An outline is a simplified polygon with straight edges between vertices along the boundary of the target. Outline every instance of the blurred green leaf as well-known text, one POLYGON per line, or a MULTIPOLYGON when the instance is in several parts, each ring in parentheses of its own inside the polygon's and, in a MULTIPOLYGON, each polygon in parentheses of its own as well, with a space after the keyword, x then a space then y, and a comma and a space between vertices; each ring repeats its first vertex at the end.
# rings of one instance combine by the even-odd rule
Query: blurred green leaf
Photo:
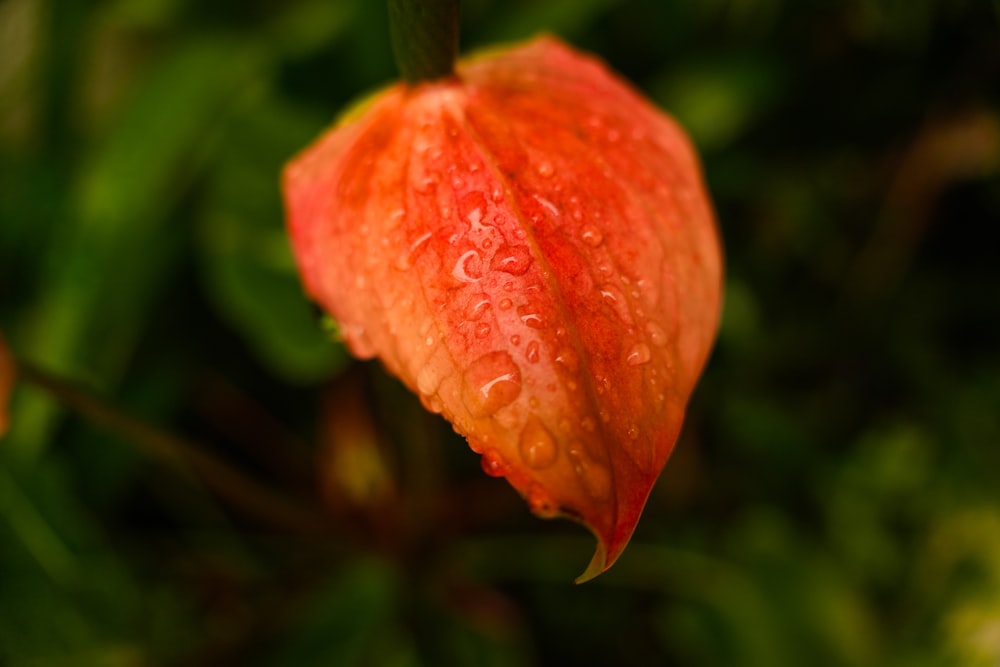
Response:
MULTIPOLYGON (((53 242, 43 264, 41 297, 14 333, 24 354, 58 370, 113 383, 126 367, 139 332, 165 285, 183 236, 166 224, 212 150, 223 119, 248 88, 267 74, 260 54, 253 45, 221 34, 184 42, 155 63, 140 80, 120 118, 79 169, 72 218, 53 222, 53 242)), ((14 418, 18 444, 29 456, 43 448, 52 412, 48 402, 25 399, 14 418)))
POLYGON ((534 2, 530 1, 503 2, 503 11, 495 13, 486 24, 483 34, 484 42, 509 42, 528 38, 544 30, 569 38, 580 34, 596 22, 600 15, 614 5, 619 4, 620 0, 548 0, 544 2, 534 2))
POLYGON ((735 54, 715 58, 675 65, 650 85, 652 95, 690 132, 696 144, 708 151, 721 149, 735 141, 775 100, 782 87, 782 77, 778 63, 758 55, 735 54))
POLYGON ((275 21, 267 27, 281 52, 293 57, 301 57, 324 48, 330 48, 350 27, 355 14, 355 4, 347 2, 331 2, 327 0, 302 0, 285 5, 275 21))
POLYGON ((202 271, 217 309, 250 344, 261 360, 279 376, 295 383, 312 382, 326 378, 348 362, 344 348, 334 343, 323 330, 303 293, 285 229, 278 177, 284 161, 316 131, 316 118, 290 108, 262 103, 234 118, 224 143, 206 214, 200 232, 202 271))
POLYGON ((347 564, 329 581, 319 587, 304 606, 291 634, 276 657, 269 663, 282 666, 339 665, 419 665, 411 640, 397 627, 397 614, 401 612, 398 574, 385 563, 371 558, 347 564))

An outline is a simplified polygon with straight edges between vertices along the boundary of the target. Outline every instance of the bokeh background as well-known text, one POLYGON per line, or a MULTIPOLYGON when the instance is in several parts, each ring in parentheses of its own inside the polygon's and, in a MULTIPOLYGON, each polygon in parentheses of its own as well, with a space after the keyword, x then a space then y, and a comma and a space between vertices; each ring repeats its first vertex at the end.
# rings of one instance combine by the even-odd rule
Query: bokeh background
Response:
POLYGON ((30 372, 11 403, 12 430, 0 443, 0 665, 748 665, 999 665, 1000 654, 1000 2, 991 1, 591 0, 467 0, 463 7, 463 49, 551 32, 600 55, 684 123, 701 149, 729 257, 724 322, 714 355, 690 406, 684 433, 625 554, 611 571, 583 587, 570 583, 591 557, 592 539, 574 523, 536 521, 505 482, 486 477, 462 440, 374 364, 352 363, 302 296, 283 230, 278 170, 350 101, 395 77, 383 3, 373 0, 0 0, 0 329, 17 356, 56 377, 30 372))

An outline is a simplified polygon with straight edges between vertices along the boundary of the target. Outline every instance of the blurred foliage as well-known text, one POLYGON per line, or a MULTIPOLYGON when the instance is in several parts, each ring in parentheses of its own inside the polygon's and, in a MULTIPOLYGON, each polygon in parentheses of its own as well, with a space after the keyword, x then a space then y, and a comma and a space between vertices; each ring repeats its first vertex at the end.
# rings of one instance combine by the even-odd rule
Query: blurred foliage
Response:
POLYGON ((463 442, 374 364, 353 364, 323 330, 301 292, 283 230, 278 172, 349 100, 394 78, 383 5, 371 0, 194 3, 189 0, 0 0, 0 329, 14 353, 104 398, 95 408, 65 386, 63 404, 22 383, 10 407, 11 430, 0 444, 0 665, 760 665, 995 665, 1000 663, 1000 91, 1000 4, 983 0, 794 2, 787 0, 466 0, 463 11, 465 49, 551 31, 602 56, 686 124, 700 147, 726 244, 728 271, 724 324, 715 354, 691 406, 684 434, 627 551, 612 571, 581 588, 569 583, 590 557, 591 539, 573 524, 537 522, 505 483, 484 477, 463 442), (158 439, 163 430, 184 438, 187 456, 158 439), (108 405, 141 421, 123 430, 108 405), (344 464, 367 475, 344 481, 344 464))

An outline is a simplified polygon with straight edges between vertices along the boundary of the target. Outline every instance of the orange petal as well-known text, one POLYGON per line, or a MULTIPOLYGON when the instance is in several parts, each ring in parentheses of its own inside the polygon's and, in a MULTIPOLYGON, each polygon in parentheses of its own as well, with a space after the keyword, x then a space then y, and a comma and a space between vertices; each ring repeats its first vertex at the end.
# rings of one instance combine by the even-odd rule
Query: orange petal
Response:
POLYGON ((678 435, 685 406, 714 339, 720 307, 721 254, 713 217, 694 151, 680 128, 599 63, 549 37, 459 65, 456 79, 387 90, 363 112, 333 129, 289 164, 283 176, 290 234, 307 291, 339 321, 345 342, 358 357, 377 357, 433 410, 442 413, 481 455, 486 472, 507 478, 540 517, 567 516, 585 523, 598 537, 598 549, 581 581, 606 570, 620 555, 678 435))

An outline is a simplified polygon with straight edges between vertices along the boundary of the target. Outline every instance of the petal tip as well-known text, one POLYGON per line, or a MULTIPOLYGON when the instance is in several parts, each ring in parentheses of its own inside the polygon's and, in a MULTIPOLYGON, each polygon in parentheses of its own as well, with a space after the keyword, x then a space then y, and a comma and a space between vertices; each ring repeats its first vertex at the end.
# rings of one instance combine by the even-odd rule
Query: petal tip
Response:
POLYGON ((585 571, 573 581, 577 585, 585 583, 595 578, 607 570, 610 565, 607 561, 607 552, 603 541, 599 538, 595 552, 585 571))

